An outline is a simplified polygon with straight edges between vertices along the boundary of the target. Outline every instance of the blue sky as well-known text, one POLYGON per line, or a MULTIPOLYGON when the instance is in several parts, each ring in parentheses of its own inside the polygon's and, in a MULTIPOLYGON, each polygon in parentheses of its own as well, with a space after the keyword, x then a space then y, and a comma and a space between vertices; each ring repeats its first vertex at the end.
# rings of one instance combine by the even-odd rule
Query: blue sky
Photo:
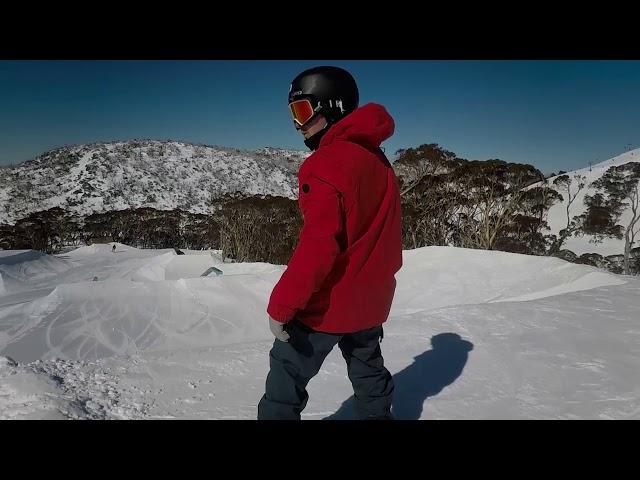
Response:
POLYGON ((384 144, 388 153, 426 143, 437 143, 467 159, 498 158, 509 161, 530 163, 546 172, 579 168, 622 153, 627 147, 640 148, 640 61, 335 61, 328 59, 293 61, 0 61, 0 164, 18 163, 61 145, 136 138, 171 139, 243 148, 278 147, 305 149, 300 135, 293 129, 286 102, 290 80, 303 69, 320 64, 338 65, 351 71, 359 84, 362 104, 372 101, 385 105, 396 121, 396 134, 384 144))

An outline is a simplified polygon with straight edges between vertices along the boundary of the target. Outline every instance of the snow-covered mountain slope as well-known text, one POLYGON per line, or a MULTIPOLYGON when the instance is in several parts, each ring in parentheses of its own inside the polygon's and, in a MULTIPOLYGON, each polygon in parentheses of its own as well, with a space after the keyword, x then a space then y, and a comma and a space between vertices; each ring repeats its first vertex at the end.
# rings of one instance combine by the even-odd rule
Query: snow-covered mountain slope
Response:
MULTIPOLYGON (((632 162, 640 162, 640 149, 635 149, 627 152, 592 166, 566 173, 572 180, 572 194, 576 192, 576 187, 581 181, 585 183, 585 187, 578 193, 570 208, 570 217, 584 213, 586 209, 584 202, 585 195, 594 195, 596 190, 590 184, 602 177, 610 167, 622 165, 632 162), (584 180, 579 180, 579 177, 584 177, 584 180)), ((569 237, 562 247, 572 251, 578 255, 585 253, 597 253, 603 256, 623 254, 624 250, 624 239, 607 238, 601 244, 595 245, 589 242, 589 236, 569 237)), ((549 232, 558 235, 559 231, 567 227, 567 215, 566 211, 568 200, 566 191, 553 186, 553 181, 559 176, 555 176, 547 179, 550 186, 563 195, 563 201, 557 203, 550 208, 548 215, 549 232)), ((623 213, 618 223, 627 226, 631 213, 629 207, 623 213)))
POLYGON ((195 213, 211 213, 209 201, 225 193, 238 191, 246 194, 283 196, 295 198, 297 194, 296 175, 300 164, 309 153, 271 148, 265 148, 255 151, 197 145, 171 141, 134 140, 125 142, 102 143, 60 148, 13 167, 0 169, 0 222, 10 224, 34 211, 57 207, 82 215, 126 208, 151 207, 162 210, 179 208, 195 213))

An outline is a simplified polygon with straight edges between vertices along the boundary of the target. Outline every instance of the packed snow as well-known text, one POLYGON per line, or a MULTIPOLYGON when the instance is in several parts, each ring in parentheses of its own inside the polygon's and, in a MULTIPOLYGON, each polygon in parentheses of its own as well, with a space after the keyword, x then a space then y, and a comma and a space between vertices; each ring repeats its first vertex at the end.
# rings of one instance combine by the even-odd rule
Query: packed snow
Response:
MULTIPOLYGON (((223 262, 219 251, 186 251, 180 256, 173 249, 143 250, 120 244, 96 244, 53 256, 30 250, 0 252, 0 419, 254 419, 268 369, 268 355, 273 339, 267 325, 266 307, 270 292, 285 267, 280 265, 223 262), (224 272, 221 276, 200 276, 213 266, 224 272)), ((394 412, 398 419, 584 418, 593 419, 640 418, 640 280, 553 258, 446 247, 427 247, 403 252, 404 265, 397 276, 398 286, 382 344, 385 362, 395 379, 394 412)), ((352 419, 351 388, 339 350, 335 348, 309 386, 310 399, 302 419, 352 419)))

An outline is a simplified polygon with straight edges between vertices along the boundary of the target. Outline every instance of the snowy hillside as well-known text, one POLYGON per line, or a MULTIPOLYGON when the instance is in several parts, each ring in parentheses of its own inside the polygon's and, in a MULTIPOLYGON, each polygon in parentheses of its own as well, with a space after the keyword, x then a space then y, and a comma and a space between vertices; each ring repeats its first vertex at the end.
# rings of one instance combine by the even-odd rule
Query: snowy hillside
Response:
POLYGON ((12 223, 32 212, 59 206, 65 210, 83 215, 132 207, 151 207, 162 210, 182 209, 195 213, 210 213, 209 200, 227 192, 239 191, 247 194, 274 195, 295 198, 297 185, 296 175, 300 164, 309 153, 270 148, 252 151, 188 144, 179 142, 143 140, 112 143, 102 143, 56 149, 12 168, 0 168, 0 223, 12 223))
MULTIPOLYGON (((118 243, 114 254, 109 244, 79 248, 66 254, 48 255, 33 251, 3 251, 0 262, 0 418, 254 418, 268 368, 268 352, 273 340, 266 321, 266 303, 285 266, 257 263, 222 263, 217 251, 189 251, 177 256, 173 250, 139 250, 118 243), (223 271, 222 276, 199 276, 213 265, 223 271)), ((404 268, 397 274, 398 286, 382 346, 386 364, 396 380, 394 411, 399 419, 484 418, 640 418, 640 280, 553 258, 447 247, 428 247, 404 252, 404 268)), ((309 387, 310 399, 303 419, 350 418, 351 388, 339 350, 335 349, 309 387)))
MULTIPOLYGON (((595 189, 589 186, 605 174, 610 167, 622 165, 632 162, 640 162, 640 149, 635 149, 595 165, 566 173, 573 180, 572 193, 576 191, 576 186, 579 182, 576 177, 584 177, 585 188, 578 193, 570 208, 570 216, 579 215, 585 212, 586 208, 584 201, 585 195, 594 195, 595 189)), ((622 254, 624 250, 624 239, 619 240, 614 238, 605 239, 602 244, 596 245, 589 243, 589 237, 569 237, 563 247, 572 251, 578 255, 585 253, 596 253, 604 256, 622 254)), ((567 215, 566 210, 568 201, 566 192, 553 186, 553 182, 558 176, 547 178, 550 186, 563 195, 564 200, 555 204, 549 211, 548 222, 552 233, 557 235, 559 231, 567 226, 567 215)), ((622 215, 619 224, 627 225, 631 212, 628 208, 622 215)))

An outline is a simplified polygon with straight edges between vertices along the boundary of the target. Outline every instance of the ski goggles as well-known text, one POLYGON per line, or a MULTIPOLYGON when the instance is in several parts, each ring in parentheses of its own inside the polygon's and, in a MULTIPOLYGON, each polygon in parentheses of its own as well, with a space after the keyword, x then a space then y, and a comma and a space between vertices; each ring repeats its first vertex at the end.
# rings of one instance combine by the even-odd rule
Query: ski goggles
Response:
POLYGON ((316 113, 309 99, 301 99, 290 103, 289 106, 294 122, 301 127, 311 119, 316 113))

